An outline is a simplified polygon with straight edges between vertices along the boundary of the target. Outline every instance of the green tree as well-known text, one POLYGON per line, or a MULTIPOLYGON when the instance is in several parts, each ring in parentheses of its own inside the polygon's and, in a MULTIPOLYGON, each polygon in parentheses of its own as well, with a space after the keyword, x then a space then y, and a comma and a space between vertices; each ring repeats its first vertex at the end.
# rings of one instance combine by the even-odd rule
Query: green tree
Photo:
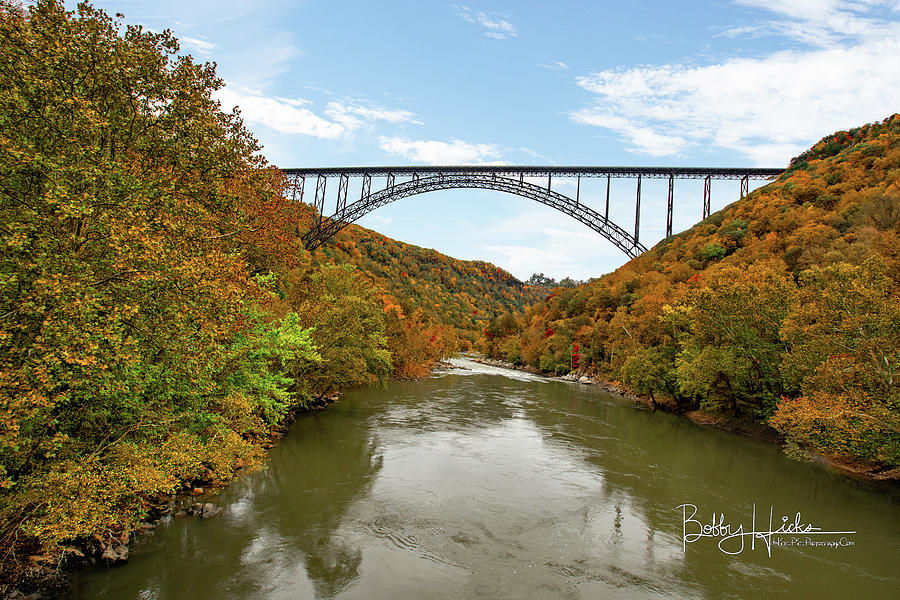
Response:
POLYGON ((372 285, 351 265, 322 265, 298 274, 292 279, 287 298, 290 309, 296 311, 303 326, 312 328, 312 337, 321 357, 321 363, 296 364, 290 373, 294 378, 307 382, 313 395, 321 395, 343 387, 384 381, 391 373, 391 357, 387 347, 384 311, 372 285))
POLYGON ((622 381, 636 392, 649 395, 653 404, 657 402, 655 394, 660 392, 668 394, 680 404, 681 395, 675 370, 675 349, 673 345, 653 348, 639 348, 627 357, 620 371, 622 381))
POLYGON ((268 423, 274 423, 281 419, 286 411, 293 406, 305 406, 308 399, 304 380, 298 380, 295 375, 312 371, 322 360, 312 341, 312 329, 302 327, 299 316, 295 313, 289 313, 282 319, 271 324, 259 319, 251 331, 236 336, 232 344, 230 356, 231 364, 225 370, 226 381, 225 392, 240 392, 252 399, 258 406, 256 413, 268 423))
POLYGON ((693 292, 689 300, 691 321, 690 332, 679 340, 680 350, 675 360, 678 383, 684 395, 701 397, 701 406, 715 410, 726 410, 736 417, 742 415, 764 420, 771 415, 782 392, 780 364, 785 347, 779 336, 781 324, 794 301, 794 286, 785 274, 781 261, 769 261, 755 264, 746 269, 723 267, 709 277, 706 285, 693 292))

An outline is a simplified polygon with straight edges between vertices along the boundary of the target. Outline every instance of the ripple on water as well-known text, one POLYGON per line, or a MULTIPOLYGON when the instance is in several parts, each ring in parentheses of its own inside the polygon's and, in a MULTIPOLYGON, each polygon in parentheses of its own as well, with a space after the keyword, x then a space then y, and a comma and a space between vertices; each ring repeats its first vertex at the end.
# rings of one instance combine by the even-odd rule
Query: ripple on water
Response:
POLYGON ((136 548, 132 562, 120 569, 97 571, 80 589, 81 598, 181 597, 338 599, 455 598, 696 598, 893 597, 900 584, 895 566, 900 534, 888 524, 900 522, 899 505, 888 496, 824 475, 814 467, 788 462, 777 449, 699 427, 673 416, 641 410, 589 386, 577 386, 480 365, 467 370, 449 370, 435 378, 350 391, 324 414, 299 417, 291 434, 276 447, 265 470, 244 477, 217 501, 227 508, 221 517, 207 521, 179 520, 156 530, 145 554, 136 548), (683 548, 681 516, 675 508, 686 501, 696 503, 707 521, 712 511, 723 511, 736 521, 755 503, 801 511, 818 525, 860 530, 859 545, 846 551, 814 549, 724 557, 712 541, 683 548))

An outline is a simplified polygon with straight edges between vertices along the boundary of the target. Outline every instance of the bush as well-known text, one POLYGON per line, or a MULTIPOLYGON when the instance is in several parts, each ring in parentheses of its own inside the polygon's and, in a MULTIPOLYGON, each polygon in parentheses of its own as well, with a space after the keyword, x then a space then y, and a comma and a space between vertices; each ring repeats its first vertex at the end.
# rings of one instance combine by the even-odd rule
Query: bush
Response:
POLYGON ((709 262, 723 258, 726 254, 726 250, 720 245, 713 242, 708 243, 700 250, 699 255, 702 260, 709 262))

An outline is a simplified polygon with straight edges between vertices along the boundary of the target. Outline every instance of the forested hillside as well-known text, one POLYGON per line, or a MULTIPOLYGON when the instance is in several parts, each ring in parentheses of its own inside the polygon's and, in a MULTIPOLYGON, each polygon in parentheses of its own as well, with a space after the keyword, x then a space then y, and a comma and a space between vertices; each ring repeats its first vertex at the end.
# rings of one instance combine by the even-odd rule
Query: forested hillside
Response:
POLYGON ((327 394, 346 387, 427 374, 435 361, 466 345, 500 311, 519 309, 548 291, 529 288, 488 263, 459 261, 351 226, 314 255, 304 251, 299 236, 312 220, 311 208, 285 199, 281 174, 266 164, 238 113, 223 113, 212 94, 223 85, 212 66, 181 56, 173 35, 121 24, 86 4, 69 13, 59 2, 41 0, 28 8, 0 1, 0 196, 0 586, 0 595, 23 576, 79 561, 119 556, 132 531, 167 495, 199 485, 226 483, 241 469, 260 463, 274 429, 291 410, 308 408, 327 394))
POLYGON ((436 251, 400 242, 359 226, 351 225, 343 230, 314 253, 312 259, 317 262, 354 265, 379 288, 391 296, 389 301, 401 307, 405 315, 415 315, 419 321, 447 325, 454 330, 463 349, 467 348, 490 321, 501 313, 519 310, 544 298, 550 292, 546 287, 526 285, 502 269, 482 261, 463 261, 442 254, 436 251))
POLYGON ((169 494, 201 485, 226 483, 241 469, 260 463, 273 430, 291 410, 310 407, 325 395, 345 387, 426 374, 434 361, 457 350, 457 330, 471 336, 501 308, 521 307, 529 295, 516 280, 486 263, 465 263, 352 228, 314 257, 304 250, 298 235, 311 218, 308 208, 285 200, 281 173, 267 165, 237 113, 223 113, 212 94, 223 85, 212 66, 181 55, 173 35, 126 26, 85 4, 68 13, 61 3, 45 0, 26 7, 0 1, 0 300, 0 592, 0 596, 24 576, 80 561, 116 559, 131 533, 169 494))
POLYGON ((793 161, 781 178, 707 218, 687 231, 663 240, 654 248, 605 277, 573 289, 557 288, 550 298, 518 313, 502 315, 487 327, 477 346, 490 355, 558 374, 575 370, 622 382, 631 389, 683 410, 697 408, 770 424, 786 436, 789 448, 806 447, 882 470, 900 466, 900 176, 900 116, 895 115, 881 122, 828 136, 793 161))

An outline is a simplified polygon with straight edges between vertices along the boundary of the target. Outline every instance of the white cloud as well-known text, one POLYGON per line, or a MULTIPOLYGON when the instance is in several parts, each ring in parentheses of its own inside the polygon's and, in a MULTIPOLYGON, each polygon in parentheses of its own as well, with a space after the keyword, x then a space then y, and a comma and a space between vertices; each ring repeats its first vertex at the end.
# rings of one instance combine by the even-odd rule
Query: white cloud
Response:
MULTIPOLYGON (((896 30, 889 24, 871 15, 872 9, 885 8, 897 8, 898 2, 890 0, 792 0, 788 2, 781 0, 734 0, 739 5, 766 10, 789 20, 786 21, 768 20, 754 27, 759 32, 785 36, 814 46, 830 47, 842 40, 853 38, 889 37, 896 34, 896 30)), ((731 29, 725 33, 732 35, 750 31, 747 27, 731 29)))
POLYGON ((375 106, 349 105, 342 102, 333 101, 326 104, 325 115, 344 126, 350 132, 377 121, 384 121, 394 124, 405 123, 422 124, 422 122, 415 119, 416 115, 411 112, 403 110, 390 110, 375 106))
POLYGON ((141 25, 159 31, 173 27, 183 47, 203 56, 214 55, 219 76, 231 81, 239 81, 244 87, 267 88, 289 69, 294 60, 303 54, 296 42, 296 34, 290 26, 277 18, 278 9, 274 6, 262 8, 258 2, 224 2, 209 0, 155 0, 151 2, 112 2, 108 0, 100 0, 97 5, 116 6, 116 10, 126 5, 127 22, 141 25), (215 44, 207 40, 215 40, 215 44))
POLYGON ((205 55, 210 53, 210 51, 217 48, 217 44, 193 37, 182 36, 179 40, 182 45, 187 47, 196 49, 200 53, 205 55))
POLYGON ((568 70, 569 66, 565 63, 560 61, 550 61, 549 63, 537 65, 543 68, 550 70, 555 70, 559 71, 564 70, 568 70))
POLYGON ((225 111, 239 105, 244 122, 263 125, 282 133, 307 135, 324 139, 335 139, 347 132, 344 125, 320 117, 307 108, 301 107, 306 101, 274 98, 235 90, 228 86, 219 91, 216 96, 225 111))
POLYGON ((604 248, 614 260, 616 251, 612 245, 587 228, 572 221, 570 217, 554 211, 540 210, 535 211, 529 210, 520 215, 499 221, 491 230, 490 235, 495 236, 503 232, 508 232, 520 238, 523 242, 493 246, 486 246, 483 250, 500 256, 497 260, 498 265, 522 278, 526 278, 537 269, 557 278, 569 276, 578 279, 586 279, 599 275, 595 265, 586 264, 585 257, 595 256, 600 248, 604 248))
POLYGON ((226 111, 238 105, 245 122, 264 125, 280 133, 308 135, 322 139, 334 139, 352 134, 357 130, 380 121, 396 124, 405 122, 419 123, 412 112, 401 110, 390 110, 371 105, 357 105, 340 102, 329 102, 324 111, 324 116, 319 116, 307 107, 313 104, 310 100, 299 98, 267 97, 256 91, 230 85, 218 92, 216 96, 226 111))
POLYGON ((546 155, 527 147, 520 147, 519 150, 529 156, 533 159, 546 163, 551 164, 555 164, 555 161, 553 159, 546 155))
MULTIPOLYGON (((310 100, 299 98, 288 98, 275 96, 275 100, 276 100, 282 103, 297 107, 307 106, 314 103, 310 100)), ((261 95, 261 92, 256 92, 256 95, 261 95)))
MULTIPOLYGON (((485 164, 489 161, 501 157, 501 152, 497 146, 490 144, 475 144, 457 140, 452 140, 448 142, 435 140, 411 140, 399 137, 380 137, 380 148, 389 153, 402 156, 408 160, 436 165, 485 164)), ((494 162, 493 164, 503 164, 494 162)))
POLYGON ((897 111, 896 92, 900 86, 900 23, 857 16, 870 8, 887 4, 876 0, 859 0, 853 3, 836 0, 804 0, 788 3, 771 0, 739 0, 741 4, 768 9, 790 19, 781 24, 781 36, 790 34, 801 41, 821 32, 831 46, 779 52, 759 58, 736 58, 705 66, 662 65, 603 71, 576 78, 578 85, 596 96, 590 106, 570 113, 572 121, 608 129, 625 139, 633 151, 654 156, 676 155, 692 147, 712 146, 741 152, 758 164, 781 166, 814 141, 831 131, 881 119, 897 111))
POLYGON ((502 40, 517 37, 518 34, 514 25, 505 19, 496 16, 492 17, 481 11, 475 11, 466 6, 452 5, 458 15, 466 21, 472 23, 477 23, 486 29, 484 35, 491 38, 502 40))
POLYGON ((390 217, 386 217, 379 215, 367 215, 366 217, 369 221, 373 222, 378 225, 385 225, 393 223, 394 219, 390 217))
POLYGON ((646 126, 640 126, 636 124, 639 114, 634 115, 630 118, 612 114, 595 106, 596 107, 575 112, 570 115, 575 122, 609 129, 618 133, 630 141, 631 145, 628 149, 638 153, 654 156, 666 156, 676 154, 688 147, 688 142, 682 136, 661 134, 646 126))

